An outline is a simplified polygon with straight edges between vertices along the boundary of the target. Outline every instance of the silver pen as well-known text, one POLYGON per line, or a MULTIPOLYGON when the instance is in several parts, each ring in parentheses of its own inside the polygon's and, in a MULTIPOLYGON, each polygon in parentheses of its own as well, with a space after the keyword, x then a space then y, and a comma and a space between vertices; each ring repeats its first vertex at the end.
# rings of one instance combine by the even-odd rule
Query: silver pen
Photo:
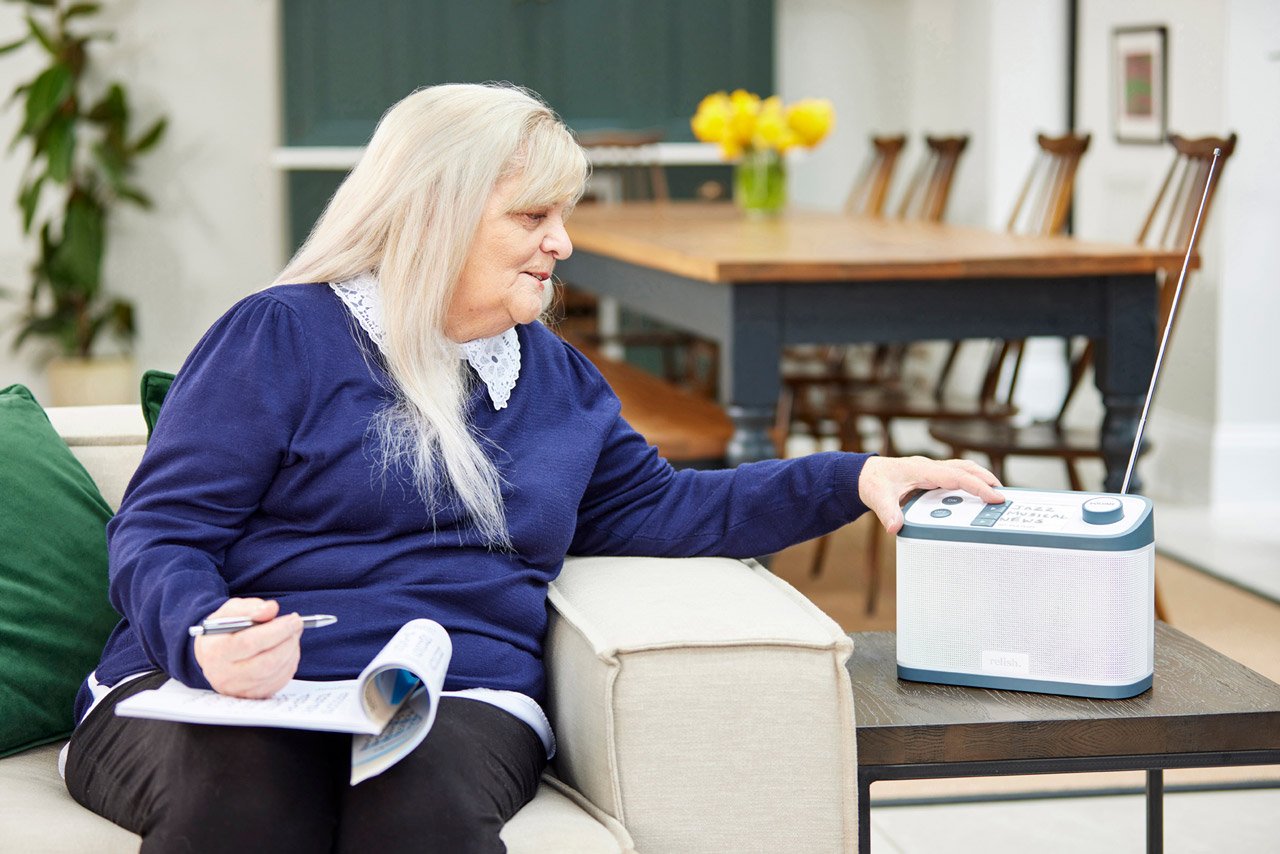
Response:
MULTIPOLYGON (((217 617, 206 619, 199 624, 189 628, 189 635, 195 637, 206 635, 233 633, 259 625, 265 625, 265 622, 256 622, 246 617, 217 617)), ((301 617, 304 629, 323 627, 337 622, 337 617, 332 615, 320 614, 301 617)))

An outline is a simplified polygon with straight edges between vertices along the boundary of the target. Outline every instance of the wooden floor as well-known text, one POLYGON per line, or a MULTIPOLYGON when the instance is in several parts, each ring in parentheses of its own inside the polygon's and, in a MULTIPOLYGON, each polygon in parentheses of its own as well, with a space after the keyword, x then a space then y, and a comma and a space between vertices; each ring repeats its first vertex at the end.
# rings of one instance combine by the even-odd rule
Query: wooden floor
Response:
MULTIPOLYGON (((1274 681, 1280 682, 1280 604, 1253 594, 1162 555, 1157 554, 1157 581, 1165 601, 1170 624, 1274 681)), ((866 613, 867 569, 865 565, 866 537, 877 523, 871 514, 837 532, 818 577, 809 576, 815 543, 803 543, 774 556, 770 569, 805 594, 848 632, 893 630, 895 626, 894 541, 876 526, 881 542, 881 591, 871 614, 866 613)), ((1113 773, 877 783, 873 790, 874 800, 993 795, 1034 791, 1137 788, 1143 783, 1140 772, 1113 773)), ((1280 780, 1280 766, 1231 769, 1188 769, 1166 773, 1168 786, 1234 784, 1249 781, 1280 780)))

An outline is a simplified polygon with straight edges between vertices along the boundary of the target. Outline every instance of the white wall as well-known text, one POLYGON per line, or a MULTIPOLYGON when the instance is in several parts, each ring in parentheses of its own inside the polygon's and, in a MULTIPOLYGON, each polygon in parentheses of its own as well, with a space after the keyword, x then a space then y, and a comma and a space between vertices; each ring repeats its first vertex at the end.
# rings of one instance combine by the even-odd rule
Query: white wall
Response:
POLYGON ((1055 136, 1067 132, 1067 9, 1065 0, 991 0, 987 43, 983 46, 986 56, 984 88, 986 123, 981 131, 987 140, 986 151, 989 161, 984 193, 989 200, 984 224, 990 228, 1003 229, 1038 150, 1034 138, 1039 131, 1055 136))
MULTIPOLYGON (((1034 136, 1040 132, 1056 135, 1067 132, 1067 12, 1065 0, 990 0, 987 38, 981 49, 985 55, 983 87, 985 124, 976 131, 984 143, 980 150, 985 156, 984 183, 977 189, 986 204, 979 225, 1004 230, 1014 204, 1038 151, 1034 136)), ((1031 339, 1025 352, 1014 399, 1024 420, 1052 417, 1059 410, 1069 382, 1060 339, 1031 339)))
POLYGON ((1085 0, 1081 4, 1079 125, 1096 129, 1094 148, 1078 188, 1078 225, 1081 236, 1104 239, 1135 235, 1172 158, 1167 147, 1117 144, 1111 132, 1111 32, 1117 26, 1160 24, 1168 27, 1168 122, 1170 129, 1191 136, 1239 132, 1240 144, 1225 171, 1207 231, 1200 237, 1204 268, 1191 275, 1148 429, 1156 448, 1145 466, 1149 492, 1158 497, 1225 507, 1250 501, 1278 503, 1270 485, 1280 478, 1280 385, 1267 367, 1273 360, 1268 350, 1280 304, 1275 282, 1280 258, 1280 184, 1269 159, 1280 144, 1280 63, 1273 58, 1280 49, 1280 5, 1262 0, 1205 3, 1200 0, 1085 0))
MULTIPOLYGON (((19 191, 22 166, 25 161, 25 147, 7 153, 7 145, 21 123, 22 107, 18 102, 11 108, 0 112, 0 138, 6 149, 0 152, 0 288, 5 295, 0 303, 0 388, 16 382, 28 385, 39 395, 43 392, 43 382, 37 370, 15 357, 11 347, 18 310, 29 287, 27 274, 33 255, 24 245, 21 236, 21 215, 14 201, 19 191)), ((19 81, 28 80, 40 69, 36 49, 26 48, 21 52, 0 56, 0 98, 6 98, 19 81)), ((4 3, 0 8, 0 43, 7 43, 24 35, 27 29, 22 17, 23 7, 4 3)))
MULTIPOLYGON (((146 119, 162 113, 170 118, 168 137, 141 164, 135 181, 157 202, 153 213, 124 209, 113 222, 103 278, 107 288, 136 301, 140 333, 135 347, 139 366, 175 369, 209 324, 237 298, 267 285, 283 262, 283 209, 281 176, 269 166, 269 155, 278 138, 279 73, 276 0, 221 0, 217 3, 175 3, 164 0, 119 0, 108 5, 102 20, 118 33, 115 42, 101 47, 97 55, 107 76, 126 83, 141 130, 146 119)), ((30 250, 16 239, 20 227, 14 204, 25 151, 0 159, 0 282, 24 284, 30 250)), ((13 354, 7 333, 0 344, 0 384, 25 381, 40 396, 46 389, 32 349, 13 354)), ((0 58, 0 91, 6 94, 35 67, 35 54, 15 62, 13 55, 0 58)), ((21 7, 7 3, 0 7, 0 43, 22 34, 21 7)), ((0 115, 0 138, 8 140, 16 126, 17 110, 0 115)))
POLYGON ((907 127, 911 134, 907 163, 913 170, 924 153, 923 135, 969 135, 970 141, 958 165, 946 214, 948 222, 979 226, 986 221, 989 202, 985 189, 991 169, 990 154, 992 141, 988 132, 989 74, 988 49, 991 42, 991 1, 954 3, 943 0, 911 0, 905 5, 908 22, 907 38, 900 48, 906 59, 909 88, 907 103, 907 127))
POLYGON ((1232 0, 1226 27, 1224 81, 1222 93, 1226 125, 1240 133, 1240 143, 1230 165, 1230 182, 1216 211, 1222 254, 1217 337, 1219 344, 1215 382, 1218 422, 1215 434, 1213 503, 1226 507, 1257 499, 1278 503, 1270 488, 1280 479, 1280 376, 1274 368, 1276 361, 1274 346, 1280 314, 1280 171, 1275 168, 1275 153, 1280 150, 1280 4, 1270 0, 1232 0))
POLYGON ((786 103, 806 96, 831 99, 836 111, 836 124, 830 136, 814 151, 793 154, 789 161, 791 199, 799 204, 829 210, 840 210, 870 149, 868 137, 873 134, 894 134, 907 129, 904 107, 908 102, 908 77, 901 46, 906 41, 907 21, 899 0, 778 0, 775 35, 777 88, 786 103))
POLYGON ((811 96, 831 98, 837 109, 836 131, 814 153, 793 159, 791 195, 800 204, 831 209, 839 208, 869 150, 869 135, 907 132, 911 138, 890 199, 894 203, 923 154, 922 134, 968 134, 971 141, 959 167, 948 212, 949 222, 1002 227, 1033 154, 1035 131, 1061 132, 1065 119, 1065 0, 906 0, 779 0, 776 35, 779 90, 786 100, 811 96))
MULTIPOLYGON (((1077 188, 1077 232, 1084 238, 1134 240, 1172 159, 1168 146, 1117 143, 1113 129, 1112 31, 1115 27, 1158 24, 1168 26, 1168 127, 1188 135, 1221 134, 1225 127, 1220 97, 1224 40, 1222 5, 1194 0, 1127 0, 1123 2, 1081 2, 1078 74, 1078 126, 1095 130, 1095 141, 1077 188)), ((1217 355, 1217 295, 1222 255, 1221 222, 1216 216, 1199 242, 1205 264, 1190 282, 1180 313, 1176 344, 1168 354, 1149 431, 1157 448, 1169 445, 1173 433, 1201 434, 1194 442, 1202 445, 1215 415, 1213 389, 1217 355)), ((1207 447, 1195 455, 1180 453, 1176 471, 1167 457, 1155 456, 1145 465, 1149 490, 1186 493, 1208 490, 1207 447)), ((1239 176, 1231 173, 1222 188, 1224 198, 1239 176)))

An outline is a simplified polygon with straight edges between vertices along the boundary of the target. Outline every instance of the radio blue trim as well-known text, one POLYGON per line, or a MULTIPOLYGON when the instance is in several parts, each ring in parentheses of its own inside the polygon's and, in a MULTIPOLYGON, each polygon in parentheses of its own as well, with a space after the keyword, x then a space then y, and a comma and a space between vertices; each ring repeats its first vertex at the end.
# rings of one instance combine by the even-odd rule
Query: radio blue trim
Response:
MULTIPOLYGON (((941 541, 1101 551, 1134 551, 1154 543, 1154 524, 1151 501, 1143 496, 1133 495, 1127 497, 1140 499, 1144 506, 1143 514, 1128 530, 1118 534, 1052 534, 1022 531, 999 531, 985 527, 936 527, 905 521, 906 513, 925 493, 921 492, 910 499, 904 508, 904 524, 896 536, 903 538, 941 541)), ((1023 490, 1006 487, 1002 489, 1012 497, 1018 493, 1030 491, 1041 493, 1076 494, 1069 490, 1023 490)), ((1110 493, 1087 493, 1092 496, 1110 495, 1110 493)))
POLYGON ((1093 685, 1085 683, 1077 683, 931 670, 908 667, 900 664, 896 666, 898 678, 914 682, 936 683, 969 687, 988 688, 1102 699, 1121 699, 1133 697, 1149 689, 1153 683, 1153 674, 1128 685, 1093 685))

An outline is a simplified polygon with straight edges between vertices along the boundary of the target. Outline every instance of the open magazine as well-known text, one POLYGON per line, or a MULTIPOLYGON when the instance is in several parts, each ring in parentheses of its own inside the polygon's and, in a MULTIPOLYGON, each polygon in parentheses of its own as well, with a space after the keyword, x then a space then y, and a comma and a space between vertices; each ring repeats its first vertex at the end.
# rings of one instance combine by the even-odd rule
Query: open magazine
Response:
POLYGON ((351 786, 382 773, 414 749, 426 736, 432 726, 451 653, 451 642, 444 628, 430 619, 416 619, 405 624, 354 680, 332 681, 293 680, 269 699, 244 699, 219 694, 211 690, 190 688, 171 678, 159 688, 138 693, 116 706, 116 715, 183 722, 243 726, 265 726, 353 733, 351 786))

